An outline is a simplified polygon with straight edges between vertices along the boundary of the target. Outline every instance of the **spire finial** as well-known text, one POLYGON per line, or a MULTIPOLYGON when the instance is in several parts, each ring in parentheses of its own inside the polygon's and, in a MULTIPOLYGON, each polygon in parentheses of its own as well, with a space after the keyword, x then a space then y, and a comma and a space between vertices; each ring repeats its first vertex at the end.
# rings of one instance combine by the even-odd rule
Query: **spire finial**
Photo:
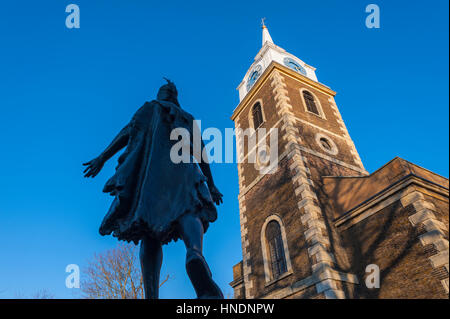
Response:
POLYGON ((265 22, 266 18, 267 17, 263 17, 261 20, 261 24, 263 29, 266 28, 265 22))
POLYGON ((261 19, 262 31, 263 29, 262 45, 264 46, 265 43, 268 42, 273 44, 273 42, 268 30, 268 29, 265 24, 266 17, 265 19, 265 17, 261 19))

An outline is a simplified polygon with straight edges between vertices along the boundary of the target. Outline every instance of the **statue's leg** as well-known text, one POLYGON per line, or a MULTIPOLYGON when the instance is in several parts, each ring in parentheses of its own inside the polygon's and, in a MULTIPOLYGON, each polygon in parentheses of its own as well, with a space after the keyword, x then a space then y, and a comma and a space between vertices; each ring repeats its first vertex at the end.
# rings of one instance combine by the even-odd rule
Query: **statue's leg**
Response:
POLYGON ((143 277, 144 289, 146 299, 158 299, 159 295, 159 289, 160 271, 162 264, 162 259, 163 257, 161 244, 159 241, 149 237, 141 240, 140 255, 141 268, 143 277))
POLYGON ((202 254, 202 243, 204 231, 202 222, 198 217, 192 214, 188 214, 181 217, 179 221, 180 233, 187 249, 186 262, 186 269, 189 277, 193 285, 199 299, 212 298, 223 299, 223 295, 220 289, 213 280, 211 272, 202 254))

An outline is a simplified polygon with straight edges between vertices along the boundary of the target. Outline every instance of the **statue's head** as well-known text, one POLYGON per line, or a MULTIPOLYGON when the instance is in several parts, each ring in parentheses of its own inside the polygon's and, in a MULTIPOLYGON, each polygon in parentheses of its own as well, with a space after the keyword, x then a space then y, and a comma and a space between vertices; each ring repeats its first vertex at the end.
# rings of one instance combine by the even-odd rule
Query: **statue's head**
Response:
POLYGON ((177 98, 178 94, 175 84, 173 82, 166 78, 164 78, 168 83, 160 87, 159 92, 158 90, 157 98, 158 100, 169 101, 175 104, 180 107, 179 103, 177 98))

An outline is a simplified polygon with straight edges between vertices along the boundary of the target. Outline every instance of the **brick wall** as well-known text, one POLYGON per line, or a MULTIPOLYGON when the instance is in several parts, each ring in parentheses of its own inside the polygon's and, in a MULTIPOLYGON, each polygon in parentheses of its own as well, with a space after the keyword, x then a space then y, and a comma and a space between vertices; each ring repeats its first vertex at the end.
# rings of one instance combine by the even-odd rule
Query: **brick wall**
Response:
MULTIPOLYGON (((433 273, 435 272, 428 259, 430 251, 422 246, 418 238, 423 230, 413 227, 407 218, 416 211, 411 204, 404 208, 399 200, 342 232, 343 241, 349 253, 351 267, 350 271, 358 275, 362 280, 355 293, 355 298, 448 298, 439 278, 433 273), (380 289, 367 289, 364 283, 366 276, 365 269, 368 264, 377 264, 380 269, 380 289)), ((448 206, 446 207, 447 224, 448 222, 448 206)))

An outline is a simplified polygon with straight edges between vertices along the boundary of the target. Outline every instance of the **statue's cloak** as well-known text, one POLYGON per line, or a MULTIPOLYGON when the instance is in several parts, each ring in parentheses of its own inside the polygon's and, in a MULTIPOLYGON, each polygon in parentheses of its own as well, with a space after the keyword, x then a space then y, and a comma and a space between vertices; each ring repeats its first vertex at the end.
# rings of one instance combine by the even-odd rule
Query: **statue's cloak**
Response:
POLYGON ((177 225, 178 219, 183 215, 189 213, 195 214, 201 219, 205 233, 210 223, 217 219, 217 212, 213 202, 204 176, 199 168, 198 164, 193 161, 191 152, 190 163, 173 163, 170 157, 171 147, 179 141, 170 139, 170 133, 175 128, 185 128, 193 137, 193 117, 182 109, 171 102, 155 100, 146 103, 136 112, 131 121, 123 130, 124 138, 128 138, 127 148, 119 158, 115 174, 107 182, 103 191, 115 196, 114 200, 100 227, 100 235, 107 235, 112 234, 120 240, 132 241, 136 244, 145 236, 150 236, 165 244, 180 237, 177 225))

